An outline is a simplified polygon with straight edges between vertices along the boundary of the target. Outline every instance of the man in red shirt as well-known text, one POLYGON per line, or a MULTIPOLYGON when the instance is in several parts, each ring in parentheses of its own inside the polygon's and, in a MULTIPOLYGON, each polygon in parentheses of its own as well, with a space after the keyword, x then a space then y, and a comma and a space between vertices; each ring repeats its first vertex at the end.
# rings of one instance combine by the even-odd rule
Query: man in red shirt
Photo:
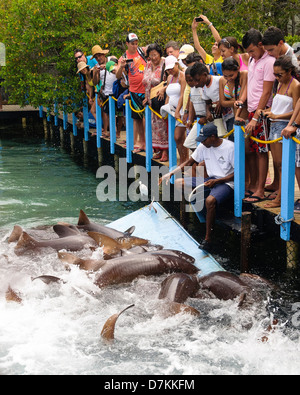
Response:
POLYGON ((144 110, 143 101, 145 97, 145 88, 142 82, 143 81, 144 71, 146 64, 146 60, 143 48, 138 47, 138 39, 137 35, 133 33, 129 33, 126 39, 127 49, 125 53, 119 59, 118 64, 118 68, 116 72, 116 77, 121 79, 123 71, 127 72, 129 84, 129 90, 131 98, 132 108, 136 111, 132 111, 132 117, 134 121, 134 134, 135 148, 134 152, 140 152, 145 150, 145 131, 144 110))

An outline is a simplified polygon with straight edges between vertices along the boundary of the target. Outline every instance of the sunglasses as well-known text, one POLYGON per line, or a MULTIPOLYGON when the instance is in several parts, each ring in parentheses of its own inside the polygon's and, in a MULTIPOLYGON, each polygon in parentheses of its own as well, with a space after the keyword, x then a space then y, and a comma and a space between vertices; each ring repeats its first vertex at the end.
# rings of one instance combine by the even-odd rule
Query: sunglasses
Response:
POLYGON ((222 38, 219 42, 219 47, 222 43, 223 45, 226 44, 225 47, 226 45, 228 49, 229 48, 231 47, 231 43, 225 38, 223 40, 222 38))
POLYGON ((280 78, 286 73, 273 73, 275 77, 280 78))
POLYGON ((82 53, 80 56, 75 57, 75 61, 76 60, 80 59, 83 55, 82 53))

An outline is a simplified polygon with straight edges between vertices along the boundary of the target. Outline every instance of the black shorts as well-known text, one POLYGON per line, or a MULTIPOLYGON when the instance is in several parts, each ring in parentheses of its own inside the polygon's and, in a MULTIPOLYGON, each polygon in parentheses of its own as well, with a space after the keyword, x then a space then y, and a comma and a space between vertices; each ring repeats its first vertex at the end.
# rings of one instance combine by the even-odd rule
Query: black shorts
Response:
POLYGON ((131 105, 132 119, 142 119, 144 116, 145 112, 145 108, 143 104, 143 102, 145 98, 145 94, 141 93, 136 93, 130 92, 131 98, 131 105))

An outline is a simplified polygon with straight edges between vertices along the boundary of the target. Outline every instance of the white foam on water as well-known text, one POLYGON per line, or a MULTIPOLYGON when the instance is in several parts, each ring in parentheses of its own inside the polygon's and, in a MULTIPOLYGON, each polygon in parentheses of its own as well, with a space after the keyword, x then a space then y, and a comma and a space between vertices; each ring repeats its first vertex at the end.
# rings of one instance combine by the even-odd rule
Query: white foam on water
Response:
MULTIPOLYGON (((261 340, 270 318, 264 306, 253 307, 249 310, 238 310, 237 301, 191 300, 186 302, 201 311, 201 316, 197 318, 184 314, 163 318, 164 302, 158 300, 160 285, 166 276, 154 277, 141 277, 131 283, 100 289, 93 284, 94 274, 88 274, 74 266, 68 271, 53 250, 49 249, 40 254, 17 256, 14 252, 15 243, 8 244, 5 240, 6 234, 2 230, 0 248, 0 374, 89 374, 110 375, 114 374, 133 375, 179 374, 183 375, 216 374, 298 374, 300 365, 300 350, 299 337, 291 337, 283 326, 268 335, 269 341, 264 344, 261 340), (132 304, 136 306, 122 314, 116 323, 115 342, 111 345, 104 344, 99 336, 107 318, 132 304), (44 274, 60 277, 66 282, 46 285, 43 281, 30 279, 44 274), (23 303, 6 302, 5 293, 9 285, 21 296, 23 303), (244 328, 250 322, 253 326, 248 330, 244 328)), ((94 257, 101 257, 101 250, 94 252, 94 257)))

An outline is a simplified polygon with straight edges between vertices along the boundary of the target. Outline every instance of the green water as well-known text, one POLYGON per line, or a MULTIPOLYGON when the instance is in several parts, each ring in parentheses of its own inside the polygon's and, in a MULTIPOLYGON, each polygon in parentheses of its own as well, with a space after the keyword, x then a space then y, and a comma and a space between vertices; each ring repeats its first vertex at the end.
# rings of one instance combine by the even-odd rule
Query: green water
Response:
POLYGON ((139 208, 142 204, 129 202, 99 202, 96 195, 96 188, 101 180, 97 179, 95 172, 75 162, 73 158, 60 147, 56 147, 41 138, 28 135, 20 137, 17 133, 19 126, 11 126, 5 129, 5 135, 0 129, 0 227, 9 228, 16 224, 31 226, 50 224, 63 220, 73 222, 77 220, 80 208, 84 210, 90 217, 103 223, 111 222, 139 208))

